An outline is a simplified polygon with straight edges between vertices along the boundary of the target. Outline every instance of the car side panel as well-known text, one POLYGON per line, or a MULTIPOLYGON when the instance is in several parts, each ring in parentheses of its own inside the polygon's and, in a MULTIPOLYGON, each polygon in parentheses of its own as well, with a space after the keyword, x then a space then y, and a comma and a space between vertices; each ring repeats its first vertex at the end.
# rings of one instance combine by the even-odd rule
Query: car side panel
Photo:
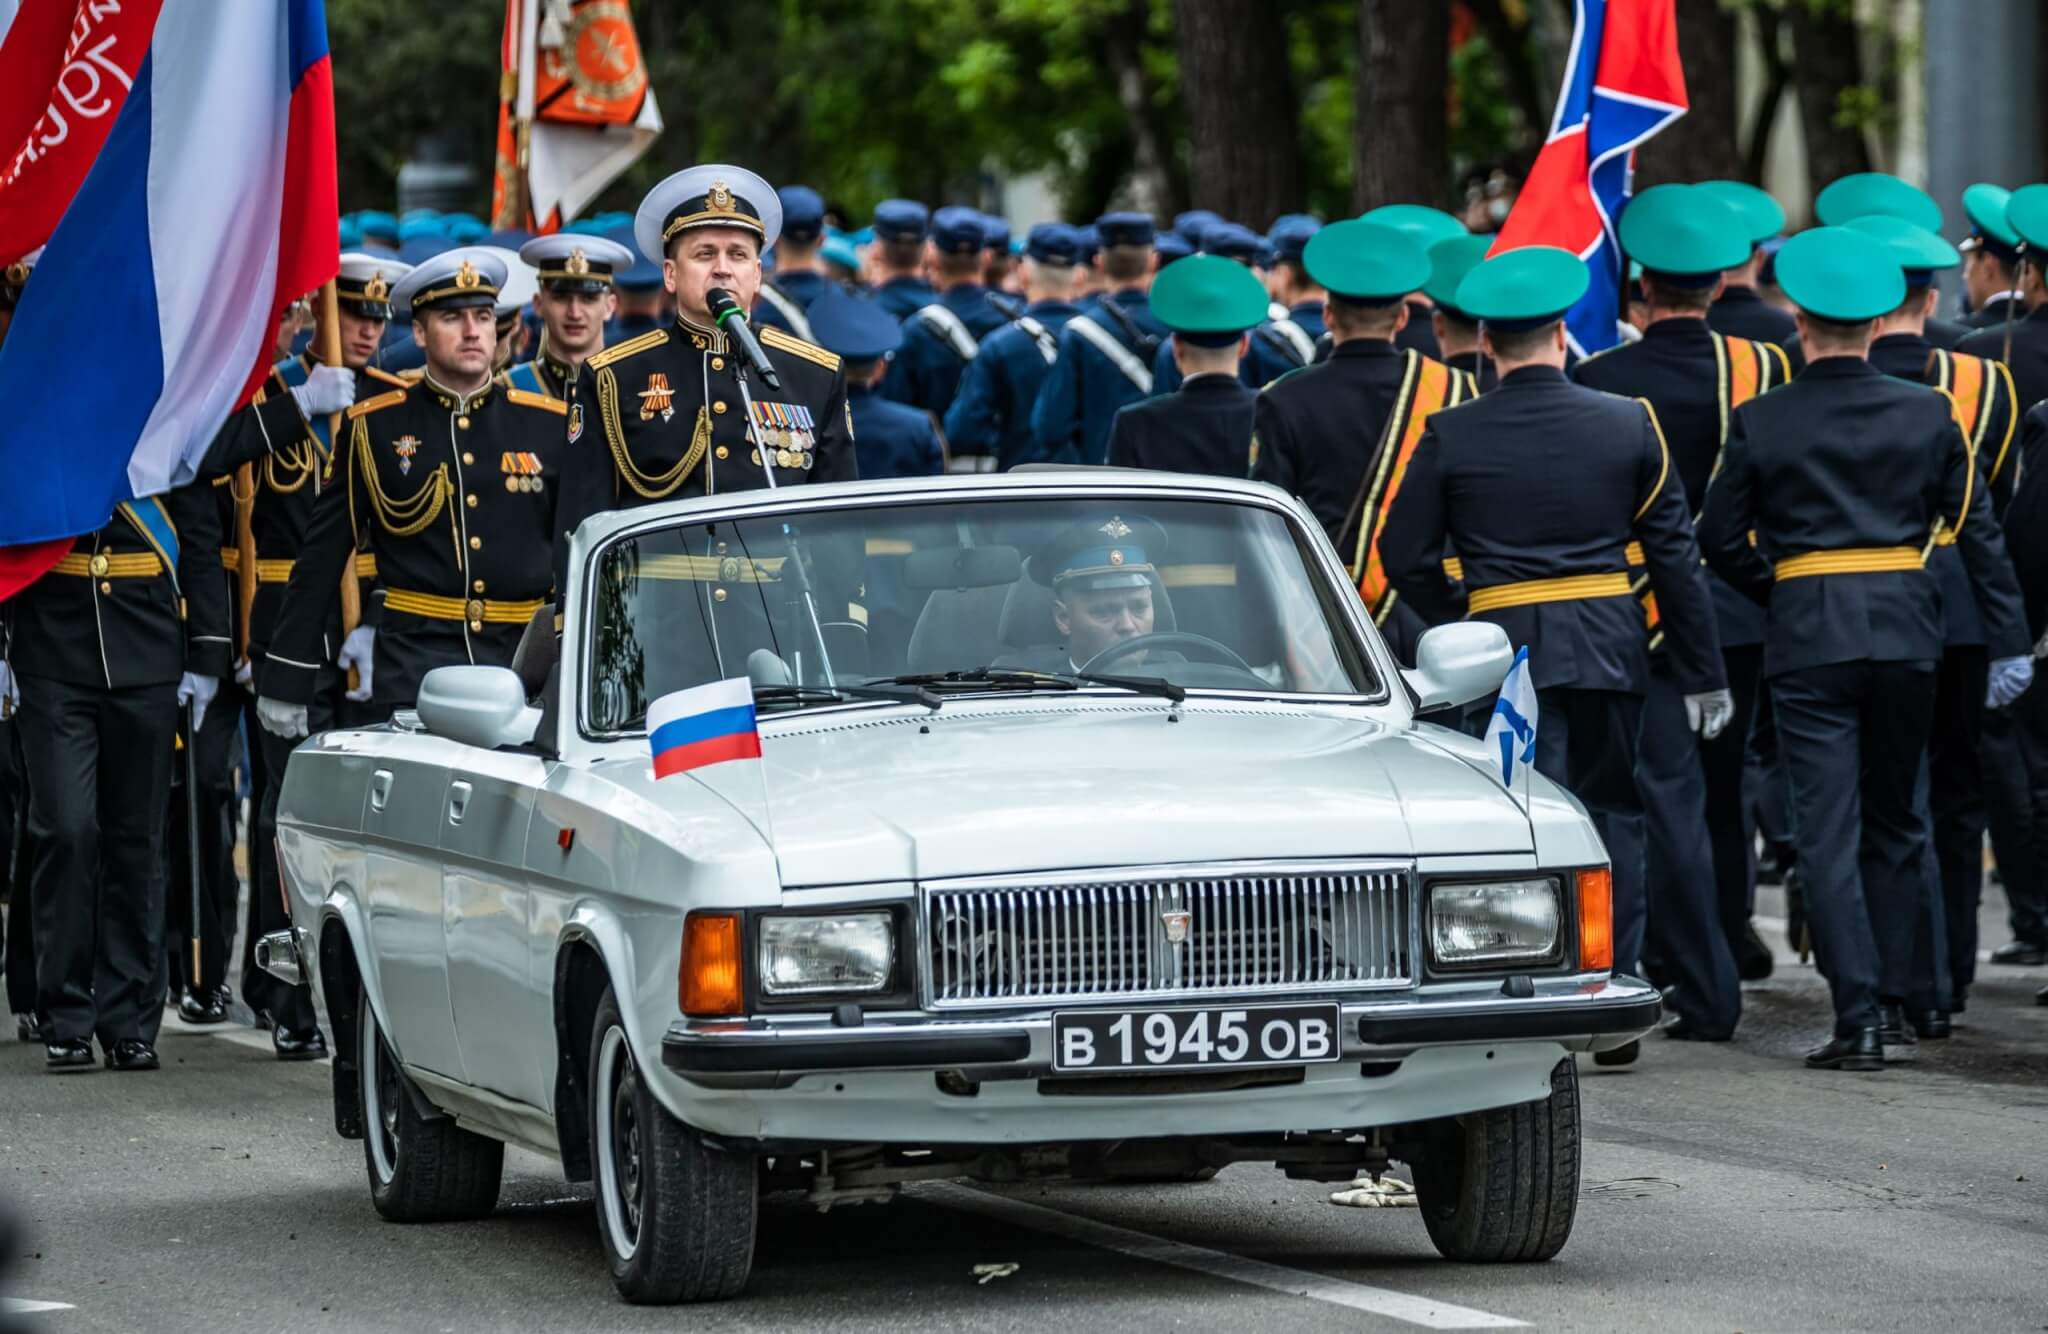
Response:
POLYGON ((545 778, 547 764, 538 755, 468 749, 452 772, 440 824, 448 980, 456 1032, 468 1084, 538 1108, 546 1105, 554 1074, 534 1036, 552 1028, 548 989, 551 974, 534 972, 531 944, 535 900, 523 864, 535 792, 545 778))
POLYGON ((439 832, 449 784, 448 743, 421 736, 401 736, 380 758, 370 777, 370 798, 363 815, 364 884, 358 889, 366 920, 365 957, 377 975, 385 1009, 379 1017, 402 1063, 460 1080, 464 1078, 450 1001, 443 920, 439 832))

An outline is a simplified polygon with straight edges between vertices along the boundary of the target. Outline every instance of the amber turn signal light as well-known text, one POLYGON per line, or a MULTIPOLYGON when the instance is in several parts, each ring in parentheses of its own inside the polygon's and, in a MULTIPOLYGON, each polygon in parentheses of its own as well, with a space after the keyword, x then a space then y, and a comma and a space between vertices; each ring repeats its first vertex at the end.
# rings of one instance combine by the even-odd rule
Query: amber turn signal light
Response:
POLYGON ((737 914, 696 912, 686 917, 679 973, 679 1003, 683 1014, 694 1017, 728 1017, 743 1014, 741 923, 737 914))
POLYGON ((1582 971, 1612 971, 1614 964, 1611 873, 1608 867, 1581 870, 1576 873, 1579 932, 1579 966, 1582 971))

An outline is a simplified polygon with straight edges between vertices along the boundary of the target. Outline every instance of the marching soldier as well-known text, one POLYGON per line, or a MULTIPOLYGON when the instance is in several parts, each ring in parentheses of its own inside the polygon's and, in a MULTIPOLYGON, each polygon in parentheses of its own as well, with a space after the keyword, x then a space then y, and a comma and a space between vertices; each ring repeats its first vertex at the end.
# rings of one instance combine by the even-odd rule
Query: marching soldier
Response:
MULTIPOLYGON (((2004 518, 2006 540, 2023 595, 2030 632, 2038 637, 2048 630, 2048 468, 2025 468, 2004 518)), ((1998 841, 1998 805, 1993 803, 1993 843, 2005 881, 2014 940, 1992 954, 1992 962, 2008 962, 2022 949, 2032 951, 2034 965, 2043 960, 2042 941, 2048 941, 2048 903, 2043 900, 2039 876, 2023 885, 2017 882, 1998 841)), ((1993 721, 2004 716, 1993 710, 1986 715, 1986 786, 2002 779, 2011 785, 2025 817, 2032 818, 2034 778, 2025 755, 2017 754, 2009 762, 2011 771, 2003 773, 1992 767, 1997 758, 1989 748, 1993 721)), ((2048 402, 2028 410, 2022 424, 2022 457, 2040 457, 2039 451, 2048 445, 2048 402)), ((2048 986, 2036 993, 2036 1002, 2048 1006, 2048 986)), ((2022 834, 2031 833, 2031 824, 2021 826, 2022 834)))
POLYGON ((932 219, 930 233, 931 265, 941 287, 936 299, 903 321, 903 340, 885 376, 884 391, 892 399, 942 419, 950 406, 965 368, 979 351, 980 340, 1007 323, 981 286, 982 216, 973 209, 957 206, 939 209, 932 219))
POLYGON ((616 313, 615 276, 632 265, 632 253, 619 244, 600 236, 557 232, 525 243, 518 252, 521 261, 535 269, 538 287, 536 302, 543 330, 535 357, 510 366, 505 375, 509 387, 563 401, 580 365, 603 347, 606 326, 616 313))
POLYGON ((869 261, 875 273, 873 296, 895 317, 902 321, 931 304, 935 294, 923 275, 925 244, 930 230, 930 213, 922 203, 903 199, 889 199, 877 204, 873 217, 874 245, 870 248, 869 261))
MULTIPOLYGON (((1728 726, 1714 737, 1700 737, 1689 723, 1658 625, 1651 623, 1651 668, 1635 765, 1644 808, 1651 901, 1649 940, 1678 1019, 1664 1030, 1673 1038, 1718 1041, 1731 1037, 1742 1010, 1738 972, 1767 977, 1772 957, 1749 923, 1754 891, 1753 838, 1742 782, 1750 723, 1757 697, 1762 617, 1755 605, 1717 578, 1707 579, 1733 708, 1728 726)), ((1727 270, 1746 263, 1750 248, 1741 218, 1732 207, 1697 185, 1655 185, 1634 198, 1621 216, 1622 249, 1640 263, 1647 323, 1641 340, 1592 355, 1574 366, 1572 378, 1592 388, 1645 401, 1662 427, 1689 515, 1697 512, 1720 454, 1729 416, 1736 407, 1787 379, 1787 357, 1777 345, 1716 333, 1706 321, 1727 270)), ((1642 555, 1631 549, 1630 565, 1640 568, 1642 555)))
POLYGON ((711 310, 709 292, 724 291, 742 312, 753 304, 761 278, 760 253, 779 236, 780 200, 761 178, 736 166, 704 165, 678 172, 657 185, 641 203, 634 226, 643 255, 660 258, 674 303, 673 323, 593 356, 580 370, 568 407, 567 450, 555 525, 557 570, 566 579, 569 536, 589 514, 671 498, 817 481, 852 480, 858 473, 840 357, 776 328, 758 330, 759 342, 782 383, 778 390, 753 373, 711 310))
POLYGON ((929 414, 884 396, 881 387, 891 353, 903 342, 910 325, 900 324, 873 299, 835 291, 825 293, 810 307, 811 325, 824 348, 841 358, 859 475, 864 478, 896 478, 940 475, 947 468, 944 446, 929 414))
POLYGON ((1497 378, 1480 349, 1479 323, 1455 305, 1456 290, 1466 274, 1484 260, 1491 243, 1491 237, 1463 235, 1437 242, 1428 252, 1432 272, 1422 291, 1432 302, 1431 325, 1445 364, 1471 378, 1474 392, 1491 388, 1497 378))
POLYGON ((1410 235, 1380 224, 1351 219, 1322 228, 1303 250, 1306 270, 1328 293, 1324 316, 1334 344, 1330 360, 1284 375, 1257 397, 1251 476, 1300 496, 1326 530, 1398 657, 1412 662, 1413 642, 1432 617, 1404 606, 1386 578, 1376 539, 1430 414, 1471 396, 1470 380, 1418 351, 1398 347, 1398 335, 1415 313, 1407 295, 1420 289, 1430 274, 1430 260, 1410 235))
MULTIPOLYGON (((4 958, 0 958, 9 1010, 14 1015, 17 1037, 24 1041, 37 1040, 41 1025, 36 1016, 36 985, 29 872, 32 860, 26 845, 27 790, 13 715, 18 699, 8 667, 4 626, 0 626, 0 881, 7 887, 4 958)), ((0 270, 0 346, 4 344, 15 308, 41 252, 40 247, 0 270)))
POLYGON ((1266 320, 1266 290, 1245 267, 1217 256, 1196 256, 1159 275, 1151 290, 1151 310, 1173 333, 1168 345, 1182 378, 1178 391, 1125 406, 1113 420, 1106 461, 1114 466, 1236 477, 1247 475, 1256 394, 1239 380, 1239 363, 1248 348, 1251 331, 1266 320))
POLYGON ((758 327, 778 327, 805 341, 815 341, 808 315, 809 308, 831 286, 820 255, 825 223, 825 200, 814 190, 804 186, 784 186, 778 193, 784 225, 773 249, 774 269, 772 278, 764 278, 752 319, 758 327))
POLYGON ((667 302, 660 265, 633 250, 637 243, 631 227, 627 225, 606 233, 607 238, 628 247, 633 259, 628 267, 614 274, 614 284, 619 313, 606 331, 605 341, 607 346, 624 342, 660 327, 666 322, 663 312, 667 302))
POLYGON ((1939 585, 1924 565, 1927 544, 1957 539, 1985 625, 1990 668, 1989 707, 2007 706, 2031 681, 2030 645, 2015 579, 1951 398, 1885 375, 1866 360, 1874 320, 1897 311, 1907 296, 1903 273, 1882 244, 1852 229, 1823 227, 1793 237, 1776 256, 1779 285, 1800 308, 1797 329, 1809 363, 1793 383, 1735 410, 1721 469, 1710 486, 1700 524, 1701 546, 1718 572, 1769 609, 1764 666, 1773 697, 1781 753, 1790 779, 1806 909, 1835 1002, 1832 1038, 1806 1056, 1808 1067, 1875 1071, 1885 1060, 1884 1028, 1898 1029, 1923 878, 1926 831, 1914 797, 1931 723, 1942 633, 1939 585))
POLYGON ((1963 275, 1968 310, 1962 322, 1971 329, 1992 328, 2025 316, 2026 310, 2018 283, 2020 241, 2005 217, 2012 192, 1992 183, 1977 183, 1966 188, 1961 199, 1972 231, 1958 246, 1964 256, 1963 275))
MULTIPOLYGON (((1144 214, 1110 214, 1099 220, 1095 230, 1104 240, 1101 256, 1103 287, 1058 334, 1058 355, 1032 411, 1033 450, 1029 461, 1101 463, 1105 457, 1110 426, 1118 409, 1155 392, 1152 358, 1165 331, 1150 311, 1148 294, 1153 268, 1154 223, 1144 214)), ((1087 241, 1082 238, 1080 267, 1086 270, 1087 241)))
POLYGON ((1759 275, 1765 259, 1764 244, 1778 236, 1785 224, 1784 210, 1772 196, 1756 186, 1737 181, 1709 181, 1701 184, 1705 191, 1733 207, 1741 218, 1751 247, 1749 257, 1723 274, 1723 286, 1708 313, 1708 325, 1718 333, 1785 346, 1797 333, 1792 316, 1765 302, 1758 291, 1759 275))
MULTIPOLYGON (((1474 267, 1458 288, 1457 306, 1482 320, 1483 346, 1502 377, 1496 389, 1429 418, 1378 544, 1389 578, 1405 600, 1444 606, 1455 594, 1442 562, 1447 541, 1461 561, 1470 616, 1499 624, 1527 653, 1539 706, 1534 766, 1584 802, 1607 848, 1611 866, 1615 972, 1636 971, 1645 931, 1644 836, 1635 751, 1650 675, 1647 628, 1628 573, 1627 548, 1639 543, 1666 629, 1671 677, 1687 715, 1706 736, 1721 731, 1730 709, 1711 607, 1683 489, 1653 412, 1644 403, 1575 386, 1565 376, 1564 315, 1589 286, 1584 262, 1561 248, 1532 247, 1507 252, 1474 267)), ((1619 1065, 1636 1059, 1634 1043, 1595 1059, 1619 1065)))
MULTIPOLYGON (((1469 234, 1465 224, 1451 214, 1430 206, 1414 204, 1390 204, 1377 207, 1362 215, 1363 219, 1401 231, 1417 243, 1426 256, 1436 244, 1469 234)), ((1427 294, 1419 290, 1408 295, 1409 318, 1396 338, 1396 345, 1405 350, 1411 349, 1431 358, 1442 360, 1442 354, 1430 320, 1432 302, 1427 294)))
MULTIPOLYGON (((1327 295, 1307 272, 1302 260, 1304 248, 1322 224, 1307 215, 1290 215, 1276 224, 1271 234, 1254 250, 1258 238, 1247 229, 1226 223, 1208 231, 1209 254, 1228 257, 1250 267, 1257 259, 1267 261, 1266 290, 1270 297, 1264 318, 1250 334, 1245 353, 1239 360, 1239 377, 1254 392, 1292 370, 1312 364, 1319 341, 1327 337, 1322 314, 1327 295)), ((1171 338, 1160 345, 1153 361, 1154 393, 1160 395, 1170 394, 1179 388, 1182 374, 1171 338)))
POLYGON ((2023 409, 2048 399, 2048 184, 2033 184, 2014 191, 2006 206, 2006 223, 2021 244, 2015 285, 2020 294, 2018 307, 2009 307, 2007 321, 1980 329, 1963 340, 1956 349, 1971 355, 2003 361, 2010 368, 2023 409))
POLYGON ((1005 328, 990 334, 966 371, 943 424, 952 449, 969 456, 993 456, 1000 471, 1025 460, 1030 446, 1033 405, 1058 354, 1059 333, 1080 311, 1072 299, 1079 240, 1067 224, 1052 222, 1034 225, 1027 236, 1021 267, 1026 309, 1005 328))
MULTIPOLYGON (((1875 171, 1850 174, 1836 179, 1820 191, 1814 201, 1816 219, 1821 225, 1848 226, 1870 217, 1886 217, 1939 236, 1945 222, 1941 207, 1927 192, 1895 175, 1875 171)), ((1939 349, 1954 349, 1971 328, 1937 318, 1931 312, 1926 315, 1920 334, 1922 340, 1939 349)), ((1916 287, 1908 295, 1916 305, 1925 293, 1916 287)))
POLYGON ((15 719, 28 779, 37 999, 48 1068, 59 1071, 91 1067, 97 1037, 109 1069, 129 1071, 159 1069, 155 1047, 166 993, 165 821, 180 714, 189 703, 201 717, 230 668, 230 643, 218 513, 209 486, 194 482, 158 497, 122 502, 103 529, 81 538, 50 572, 5 603, 6 641, 19 704, 15 719))

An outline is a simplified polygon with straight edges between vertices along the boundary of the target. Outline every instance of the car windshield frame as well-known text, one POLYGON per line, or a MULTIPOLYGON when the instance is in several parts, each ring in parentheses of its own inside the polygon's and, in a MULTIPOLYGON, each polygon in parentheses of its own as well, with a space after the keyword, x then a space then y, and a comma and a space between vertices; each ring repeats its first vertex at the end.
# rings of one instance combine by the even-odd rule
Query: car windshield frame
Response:
MULTIPOLYGON (((1069 485, 1025 484, 996 477, 944 479, 957 484, 921 487, 852 483, 861 490, 850 494, 841 484, 786 492, 763 490, 726 494, 715 507, 698 500, 685 515, 666 507, 620 512, 631 520, 593 540, 576 568, 577 609, 564 628, 579 637, 564 666, 574 668, 574 708, 564 720, 577 740, 599 745, 646 738, 644 725, 613 730, 596 726, 592 714, 597 635, 597 577, 611 548, 665 529, 785 517, 801 523, 805 516, 876 509, 961 507, 1008 503, 1071 501, 1141 507, 1152 502, 1198 502, 1254 508, 1279 518, 1293 542, 1303 574, 1322 583, 1313 598, 1333 639, 1341 638, 1377 688, 1364 692, 1313 692, 1192 685, 1184 688, 1188 701, 1241 699, 1344 706, 1385 706, 1398 698, 1391 686, 1400 669, 1354 591, 1326 542, 1283 499, 1238 484, 1205 485, 1211 480, 1189 475, 1173 484, 1119 485, 1076 479, 1069 485)), ((861 697, 759 716, 762 724, 847 710, 925 707, 916 700, 861 697)), ((1082 681, 1059 697, 1131 696, 1128 687, 1082 681)), ((953 699, 1046 698, 1046 694, 1000 688, 952 695, 953 699)))

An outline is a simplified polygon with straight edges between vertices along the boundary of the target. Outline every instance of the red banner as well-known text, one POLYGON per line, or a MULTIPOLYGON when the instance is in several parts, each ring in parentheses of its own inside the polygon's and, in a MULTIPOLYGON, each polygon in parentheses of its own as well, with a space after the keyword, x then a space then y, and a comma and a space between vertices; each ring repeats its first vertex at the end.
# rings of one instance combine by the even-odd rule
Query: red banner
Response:
POLYGON ((161 0, 47 0, 22 6, 0 45, 0 65, 9 75, 0 86, 0 224, 0 264, 10 263, 46 242, 101 149, 149 48, 161 0))

